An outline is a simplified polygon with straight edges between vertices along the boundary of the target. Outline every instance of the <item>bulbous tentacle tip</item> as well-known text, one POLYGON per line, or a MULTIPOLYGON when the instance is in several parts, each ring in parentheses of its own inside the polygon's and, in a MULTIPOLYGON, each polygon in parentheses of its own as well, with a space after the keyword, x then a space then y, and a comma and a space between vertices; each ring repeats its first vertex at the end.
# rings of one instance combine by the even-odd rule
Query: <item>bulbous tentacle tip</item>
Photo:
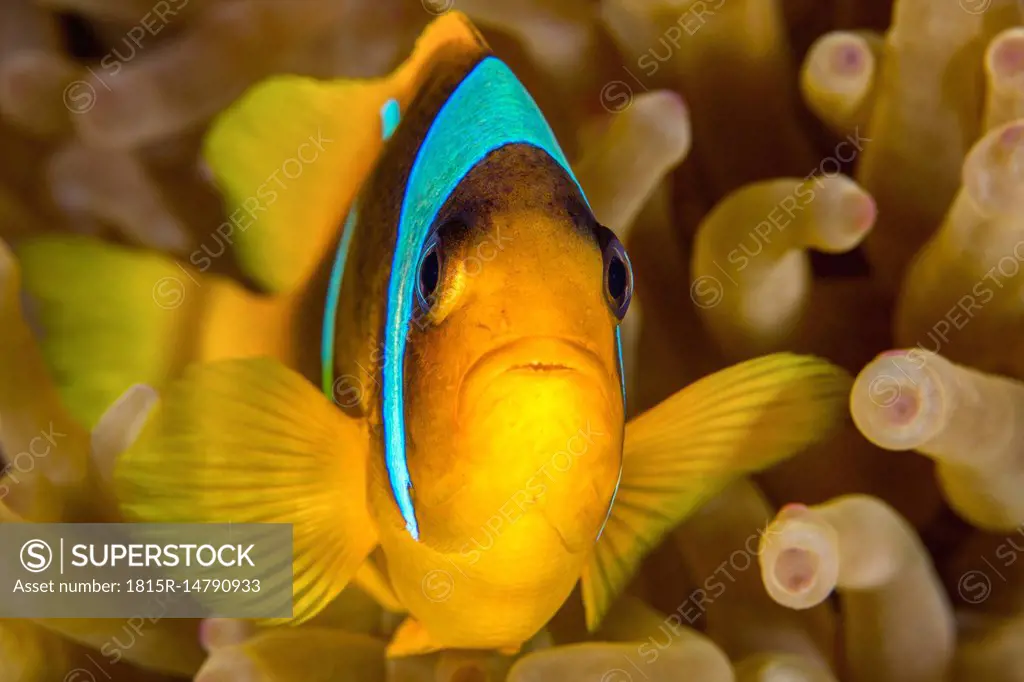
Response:
POLYGON ((970 149, 963 163, 961 177, 963 191, 982 215, 989 217, 1011 213, 1024 205, 1024 120, 1018 119, 990 130, 970 149))
POLYGON ((823 36, 812 46, 805 61, 806 79, 821 88, 832 92, 839 91, 859 90, 864 87, 863 79, 872 77, 875 66, 874 56, 870 46, 864 38, 852 32, 838 31, 823 36))
POLYGON ((985 55, 985 68, 996 87, 1024 88, 1024 27, 1015 27, 1002 31, 990 42, 985 55))
POLYGON ((941 429, 945 410, 941 387, 927 367, 927 355, 921 351, 912 349, 887 351, 865 366, 858 375, 851 390, 850 409, 854 423, 865 438, 882 448, 897 451, 915 449, 932 439, 941 429))
POLYGON ((763 584, 770 597, 779 604, 794 609, 806 609, 821 603, 835 588, 839 571, 838 539, 834 529, 810 509, 802 505, 787 505, 767 528, 761 539, 759 555, 763 584))
POLYGON ((828 207, 820 217, 809 224, 809 232, 806 236, 806 245, 828 253, 845 253, 857 247, 865 238, 875 224, 878 212, 875 200, 868 192, 851 179, 843 176, 836 176, 822 181, 822 195, 828 207))

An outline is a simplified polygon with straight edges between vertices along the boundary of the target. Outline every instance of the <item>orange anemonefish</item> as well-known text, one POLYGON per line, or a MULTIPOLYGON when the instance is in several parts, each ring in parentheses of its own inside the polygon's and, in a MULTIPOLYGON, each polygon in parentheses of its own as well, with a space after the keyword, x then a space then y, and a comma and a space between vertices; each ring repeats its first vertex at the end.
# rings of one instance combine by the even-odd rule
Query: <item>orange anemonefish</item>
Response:
MULTIPOLYGON (((206 141, 205 158, 234 212, 252 221, 231 235, 240 266, 260 287, 296 304, 260 327, 239 303, 225 322, 207 308, 191 317, 199 345, 183 363, 132 376, 160 389, 162 398, 138 441, 118 460, 113 479, 126 517, 149 522, 274 522, 294 525, 294 623, 310 619, 354 580, 391 608, 409 611, 388 651, 397 657, 445 648, 516 649, 544 626, 581 579, 589 627, 594 628, 651 547, 726 482, 792 455, 823 437, 844 415, 850 377, 824 360, 781 353, 743 363, 701 380, 626 423, 619 325, 629 306, 633 283, 630 259, 612 230, 596 222, 582 189, 538 107, 511 70, 491 52, 465 17, 452 11, 429 25, 410 59, 386 79, 322 82, 297 76, 277 76, 255 87, 216 121, 206 141), (286 158, 307 138, 320 144, 282 182, 268 184, 266 158, 286 158), (295 349, 300 330, 309 339, 315 305, 321 306, 318 367, 295 349)), ((208 304, 226 284, 206 277, 190 290, 208 304)))

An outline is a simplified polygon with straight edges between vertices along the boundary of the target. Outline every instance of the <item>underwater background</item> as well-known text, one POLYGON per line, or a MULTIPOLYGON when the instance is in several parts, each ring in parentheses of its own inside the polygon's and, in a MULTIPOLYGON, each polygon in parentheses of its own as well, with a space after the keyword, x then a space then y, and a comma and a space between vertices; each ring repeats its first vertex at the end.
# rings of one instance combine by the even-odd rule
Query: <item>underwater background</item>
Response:
MULTIPOLYGON (((794 682, 1024 682, 1024 275, 1024 5, 1008 0, 115 0, 0 0, 0 238, 14 250, 28 237, 46 232, 76 233, 172 255, 183 262, 248 283, 232 257, 222 200, 198 153, 209 121, 267 75, 290 72, 324 78, 382 77, 403 61, 428 22, 451 9, 466 13, 531 92, 556 134, 600 220, 627 245, 636 275, 636 296, 623 330, 630 416, 642 412, 698 378, 745 359, 784 350, 827 357, 853 376, 848 423, 826 442, 723 492, 674 531, 650 557, 596 635, 587 634, 577 593, 519 656, 456 651, 385 661, 384 649, 400 620, 353 585, 308 625, 264 630, 234 620, 0 620, 0 682, 219 681, 656 682, 660 680, 794 682)), ((81 361, 42 355, 26 331, 34 310, 31 296, 21 301, 14 260, 5 248, 0 257, 0 436, 4 446, 0 521, 92 521, 107 504, 92 481, 78 481, 84 456, 117 455, 117 430, 89 433, 55 408, 62 369, 81 361), (25 456, 13 433, 48 436, 47 456, 25 456)), ((204 293, 184 278, 124 282, 145 289, 151 316, 165 313, 204 293)), ((440 598, 452 587, 443 578, 424 587, 440 598)), ((44 263, 27 281, 38 289, 48 282, 44 263)))

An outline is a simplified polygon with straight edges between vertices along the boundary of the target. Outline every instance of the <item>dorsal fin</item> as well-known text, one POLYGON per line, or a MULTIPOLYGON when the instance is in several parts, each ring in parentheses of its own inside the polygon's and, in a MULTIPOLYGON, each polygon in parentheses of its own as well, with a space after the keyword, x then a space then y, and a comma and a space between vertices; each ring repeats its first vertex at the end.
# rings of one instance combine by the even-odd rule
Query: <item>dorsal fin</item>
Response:
POLYGON ((324 81, 292 75, 274 76, 253 87, 214 122, 204 143, 203 156, 223 194, 239 266, 259 287, 274 293, 289 292, 308 280, 341 227, 343 218, 386 143, 381 132, 381 109, 392 98, 403 112, 429 75, 432 65, 450 55, 481 50, 482 39, 463 14, 451 11, 432 22, 417 41, 412 55, 391 74, 381 79, 324 81))

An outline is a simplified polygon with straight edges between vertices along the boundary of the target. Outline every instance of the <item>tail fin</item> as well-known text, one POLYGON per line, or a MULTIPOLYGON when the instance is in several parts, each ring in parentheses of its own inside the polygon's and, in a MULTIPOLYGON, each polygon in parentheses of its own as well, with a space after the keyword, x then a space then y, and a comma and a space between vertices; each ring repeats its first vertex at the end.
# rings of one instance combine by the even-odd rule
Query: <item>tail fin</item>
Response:
POLYGON ((194 336, 198 302, 197 287, 184 269, 165 256, 108 244, 86 236, 41 236, 22 242, 17 249, 23 275, 23 287, 30 299, 25 306, 38 332, 43 353, 66 407, 81 424, 91 429, 108 407, 132 384, 143 383, 161 387, 178 366, 194 336))
POLYGON ((300 299, 260 297, 226 277, 204 274, 161 254, 114 245, 85 236, 40 236, 24 241, 17 250, 22 268, 24 289, 30 298, 28 309, 38 330, 43 353, 65 405, 77 421, 91 430, 108 407, 133 384, 145 384, 160 389, 193 361, 268 355, 295 366, 294 335, 290 320, 300 299))

